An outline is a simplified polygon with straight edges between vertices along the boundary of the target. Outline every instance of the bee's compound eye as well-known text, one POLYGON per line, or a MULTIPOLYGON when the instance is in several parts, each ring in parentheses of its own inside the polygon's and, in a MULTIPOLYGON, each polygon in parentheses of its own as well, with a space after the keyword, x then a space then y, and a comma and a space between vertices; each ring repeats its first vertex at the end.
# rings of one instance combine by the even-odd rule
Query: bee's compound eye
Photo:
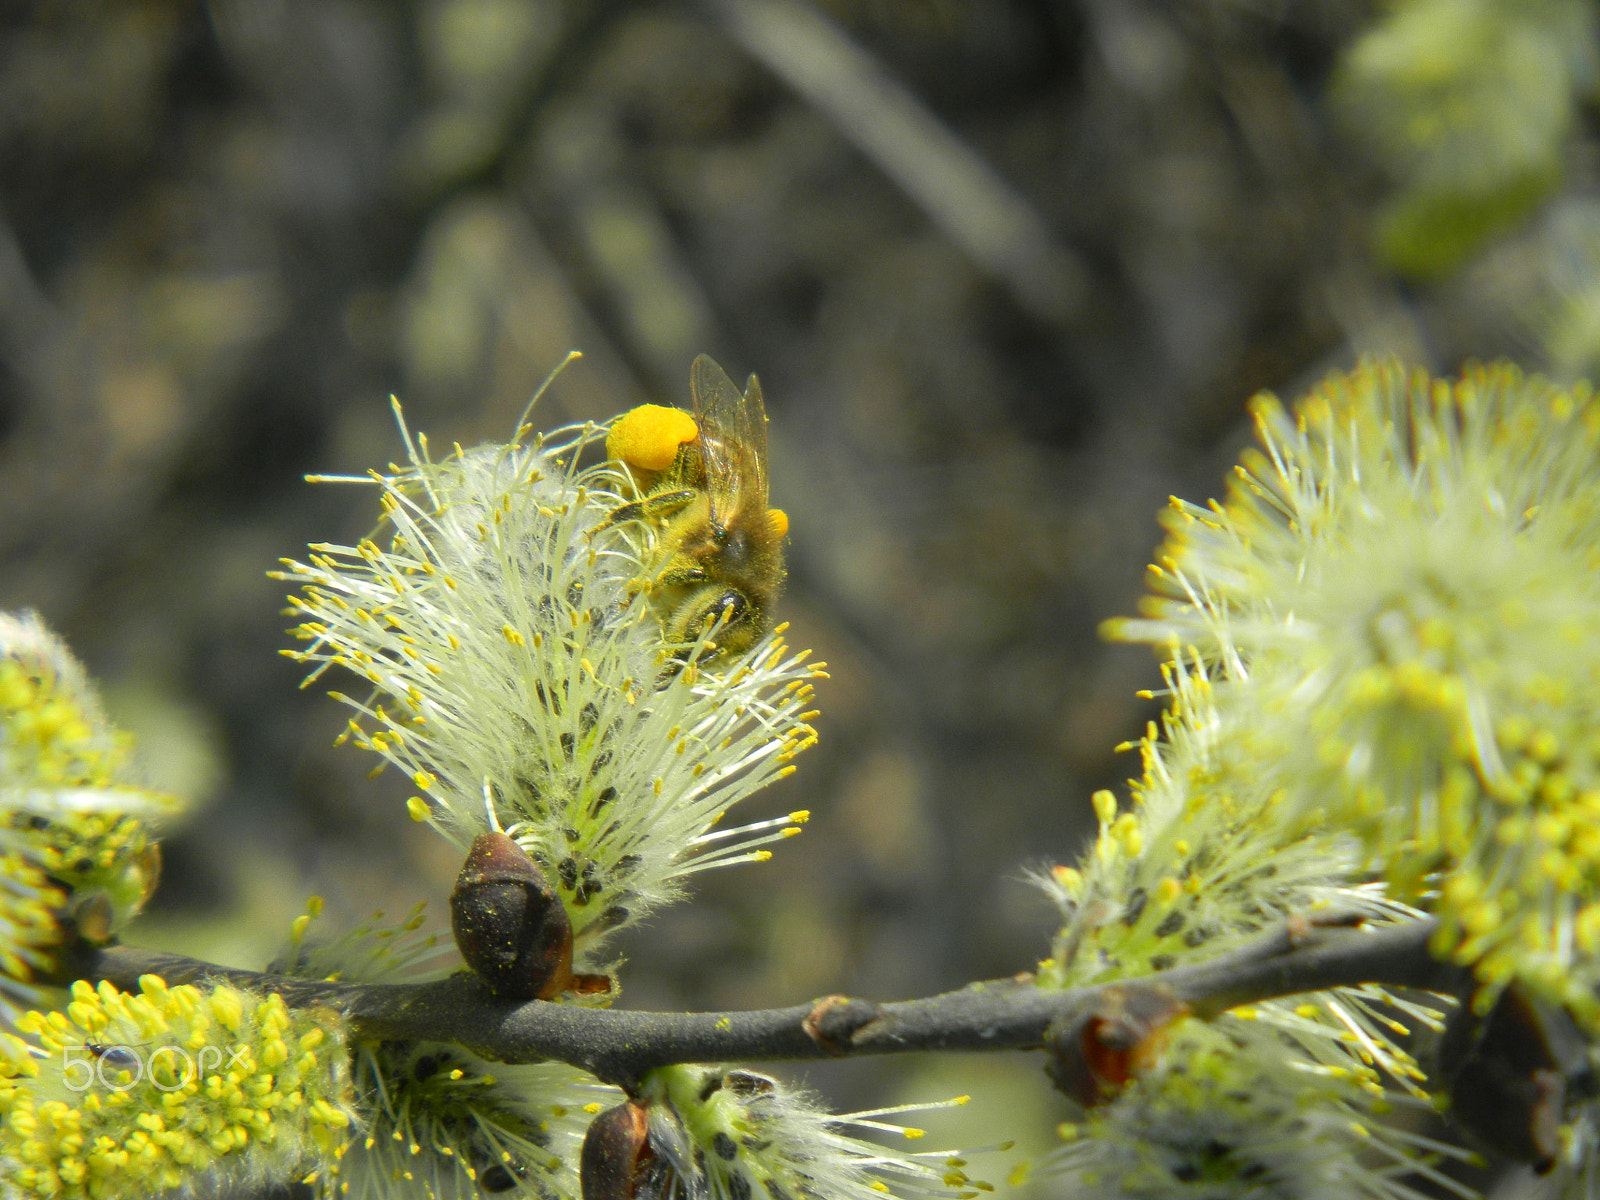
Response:
POLYGON ((743 620, 750 609, 750 603, 742 593, 730 589, 719 594, 711 604, 703 611, 702 622, 708 628, 720 622, 726 628, 743 620))
POLYGON ((741 654, 752 646, 761 633, 761 612, 755 602, 742 590, 722 584, 699 588, 673 611, 671 619, 664 627, 669 642, 679 643, 684 654, 703 639, 706 645, 698 652, 715 656, 741 654))

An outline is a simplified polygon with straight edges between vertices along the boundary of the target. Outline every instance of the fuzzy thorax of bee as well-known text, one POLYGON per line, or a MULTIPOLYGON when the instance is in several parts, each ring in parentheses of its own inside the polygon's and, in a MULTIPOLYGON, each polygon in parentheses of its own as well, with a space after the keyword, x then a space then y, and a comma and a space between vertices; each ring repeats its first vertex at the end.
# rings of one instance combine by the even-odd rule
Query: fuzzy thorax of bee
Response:
POLYGON ((759 381, 752 375, 742 393, 715 362, 702 354, 690 369, 693 413, 651 404, 634 409, 615 422, 607 440, 608 455, 629 466, 639 497, 613 511, 607 525, 641 521, 659 530, 645 569, 633 586, 648 595, 663 627, 664 641, 689 649, 706 639, 710 653, 735 656, 751 648, 773 625, 773 609, 785 577, 782 543, 789 525, 785 513, 768 507, 766 418, 759 381))

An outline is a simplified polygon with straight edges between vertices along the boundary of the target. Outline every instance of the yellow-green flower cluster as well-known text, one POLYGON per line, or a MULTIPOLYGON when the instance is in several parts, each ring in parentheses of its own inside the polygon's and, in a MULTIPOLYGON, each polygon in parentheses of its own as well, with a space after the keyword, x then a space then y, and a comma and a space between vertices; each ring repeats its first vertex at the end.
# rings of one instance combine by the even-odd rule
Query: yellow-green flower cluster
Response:
MULTIPOLYGON (((490 1062, 459 1046, 432 1042, 358 1042, 351 1046, 352 1106, 360 1126, 341 1162, 321 1181, 324 1195, 376 1200, 413 1196, 419 1200, 476 1200, 485 1194, 539 1200, 578 1200, 578 1151, 591 1114, 621 1096, 575 1067, 555 1062, 516 1065, 490 1062)), ((296 920, 291 951, 272 969, 302 977, 366 983, 427 981, 459 966, 459 958, 431 972, 423 964, 437 954, 435 936, 421 933, 421 906, 398 925, 383 925, 381 912, 370 923, 324 944, 306 942, 307 928, 322 906, 314 898, 308 914, 296 920)))
POLYGON ((845 1115, 831 1115, 769 1077, 741 1069, 671 1066, 650 1073, 637 1100, 649 1108, 649 1148, 670 1178, 658 1194, 705 1197, 709 1200, 880 1200, 883 1195, 969 1197, 990 1187, 967 1176, 962 1155, 949 1151, 898 1153, 847 1132, 851 1127, 916 1141, 924 1132, 881 1119, 888 1116, 946 1105, 915 1106, 845 1115))
POLYGON ((441 1043, 382 1043, 358 1044, 353 1055, 354 1092, 368 1130, 350 1148, 326 1194, 376 1200, 413 1196, 421 1200, 476 1200, 485 1194, 537 1200, 578 1200, 576 1163, 587 1122, 609 1091, 577 1069, 558 1063, 508 1065, 487 1061, 458 1046, 441 1043))
POLYGON ((675 661, 640 581, 647 571, 638 533, 607 524, 629 483, 618 463, 580 464, 581 455, 604 440, 606 427, 590 425, 431 459, 426 438, 406 436, 409 464, 374 476, 386 519, 382 533, 353 547, 318 545, 308 563, 289 563, 287 578, 303 583, 300 661, 352 669, 375 687, 369 700, 343 698, 358 711, 350 736, 405 772, 422 793, 409 804, 414 818, 430 822, 461 848, 501 821, 558 890, 569 912, 579 955, 594 955, 600 938, 680 893, 682 877, 698 869, 769 857, 759 846, 797 832, 804 813, 737 829, 713 829, 729 807, 790 770, 789 761, 815 739, 806 712, 818 667, 787 650, 778 630, 740 659, 713 664, 675 661))
POLYGON ((1144 1200, 1416 1200, 1416 1182, 1424 1177, 1444 1193, 1467 1197, 1475 1194, 1434 1167, 1437 1157, 1464 1157, 1460 1151, 1383 1123, 1388 1107, 1380 1088, 1355 1088, 1336 1067, 1309 1064, 1285 1052, 1278 1030, 1227 1015, 1210 1024, 1186 1017, 1171 1032, 1161 1061, 1134 1078, 1116 1102, 1089 1110, 1082 1121, 1059 1128, 1066 1145, 1037 1164, 1051 1195, 1076 1198, 1113 1196, 1144 1200))
POLYGON ((1263 780, 1283 796, 1274 810, 1290 830, 1326 826, 1353 831, 1395 893, 1433 908, 1442 921, 1435 951, 1474 966, 1488 984, 1516 977, 1595 1022, 1600 937, 1600 738, 1592 721, 1600 703, 1600 410, 1587 388, 1562 390, 1503 365, 1469 370, 1456 380, 1437 380, 1387 362, 1330 378, 1289 414, 1270 396, 1254 402, 1261 451, 1247 454, 1224 503, 1205 508, 1175 502, 1146 620, 1114 623, 1115 636, 1194 647, 1229 673, 1228 718, 1252 726, 1263 780))
POLYGON ((140 993, 122 993, 108 984, 75 983, 65 1011, 24 1013, 16 1027, 32 1039, 25 1054, 14 1044, 11 1061, 0 1060, 0 1180, 17 1194, 43 1200, 104 1200, 152 1196, 181 1188, 222 1190, 287 1182, 339 1157, 350 1134, 349 1073, 341 1023, 332 1011, 289 1011, 277 995, 262 997, 227 987, 166 986, 157 976, 143 976, 140 993))
POLYGON ((1218 704, 1237 684, 1213 680, 1203 662, 1179 660, 1166 664, 1168 711, 1138 744, 1144 772, 1131 783, 1132 808, 1122 812, 1109 790, 1093 796, 1100 834, 1078 867, 1059 866, 1039 880, 1067 918, 1037 976, 1040 987, 1064 988, 1138 976, 1222 953, 1286 916, 1340 913, 1379 922, 1416 913, 1385 898, 1375 886, 1352 883, 1359 849, 1350 836, 1324 831, 1285 833, 1276 815, 1283 792, 1259 770, 1263 730, 1246 721, 1235 707, 1218 704))
MULTIPOLYGON (((1099 836, 1077 867, 1058 867, 1040 881, 1066 918, 1035 978, 1039 987, 1066 988, 1142 976, 1217 956, 1291 915, 1314 920, 1320 915, 1382 923, 1419 915, 1357 879, 1358 847, 1351 836, 1325 831, 1289 832, 1276 814, 1283 792, 1258 766, 1273 737, 1227 700, 1240 681, 1212 679, 1204 663, 1193 657, 1166 664, 1168 711, 1139 744, 1144 773, 1132 785, 1132 808, 1121 812, 1109 791, 1095 794, 1099 836)), ((1396 1018, 1437 1027, 1436 1010, 1375 987, 1355 987, 1266 1002, 1220 1017, 1213 1028, 1184 1020, 1159 1056, 1160 1029, 1136 1056, 1131 1083, 1107 1079, 1108 1095, 1071 1133, 1071 1146, 1039 1163, 1040 1171, 1067 1176, 1068 1195, 1215 1196, 1399 1197, 1407 1193, 1356 1167, 1370 1140, 1364 1129, 1395 1087, 1414 1090, 1421 1073, 1394 1037, 1406 1029, 1396 1018)), ((1397 1164, 1409 1154, 1403 1139, 1390 1152, 1397 1164)))
POLYGON ((1378 219, 1380 249, 1399 268, 1424 275, 1449 269, 1528 212, 1560 182, 1570 135, 1597 71, 1597 21, 1589 0, 1400 0, 1346 49, 1333 90, 1352 134, 1374 152, 1398 186, 1378 219))
POLYGON ((1535 296, 1526 306, 1526 312, 1518 314, 1541 346, 1544 359, 1559 378, 1593 378, 1600 373, 1600 198, 1585 196, 1569 203, 1551 220, 1540 245, 1548 266, 1535 296))
MULTIPOLYGON (((20 847, 20 839, 0 839, 0 846, 13 846, 0 851, 0 1026, 19 1014, 21 1006, 37 1002, 42 993, 29 982, 50 968, 53 961, 51 952, 64 938, 60 915, 67 897, 20 847)), ((0 1044, 0 1057, 6 1056, 5 1047, 0 1044)))
POLYGON ((138 912, 158 884, 160 872, 160 848, 152 829, 142 818, 119 813, 95 812, 70 812, 48 819, 29 813, 13 814, 13 828, 22 831, 26 855, 53 881, 69 888, 71 914, 76 932, 92 941, 104 942, 138 912))
MULTIPOLYGON (((0 614, 0 809, 53 813, 78 809, 102 810, 117 804, 106 794, 125 785, 130 752, 128 742, 111 727, 84 672, 60 640, 48 631, 34 614, 0 614)), ((122 803, 135 812, 149 807, 153 797, 134 788, 122 803)))
POLYGON ((174 800, 135 784, 128 739, 112 728, 81 666, 35 616, 0 613, 0 1018, 15 1014, 17 1003, 34 1003, 40 996, 28 981, 49 968, 51 950, 73 934, 103 941, 124 924, 154 888, 159 870, 158 849, 147 820, 176 808, 174 800))

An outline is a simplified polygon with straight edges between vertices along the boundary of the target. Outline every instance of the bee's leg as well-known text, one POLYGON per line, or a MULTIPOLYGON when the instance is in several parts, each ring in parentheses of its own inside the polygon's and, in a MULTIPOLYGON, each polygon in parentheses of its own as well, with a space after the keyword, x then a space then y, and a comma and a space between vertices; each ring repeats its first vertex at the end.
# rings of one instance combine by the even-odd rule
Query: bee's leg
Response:
POLYGON ((699 493, 691 488, 657 493, 619 506, 596 528, 596 532, 631 520, 650 520, 674 515, 694 500, 699 493))
POLYGON ((709 582, 710 577, 706 571, 697 565, 692 564, 683 566, 669 566, 654 578, 652 586, 673 587, 690 586, 709 582))
POLYGON ((654 577, 642 576, 633 579, 628 586, 629 592, 635 594, 642 592, 649 593, 659 588, 667 588, 691 586, 708 582, 710 578, 703 569, 697 566, 690 565, 677 567, 670 566, 654 577))

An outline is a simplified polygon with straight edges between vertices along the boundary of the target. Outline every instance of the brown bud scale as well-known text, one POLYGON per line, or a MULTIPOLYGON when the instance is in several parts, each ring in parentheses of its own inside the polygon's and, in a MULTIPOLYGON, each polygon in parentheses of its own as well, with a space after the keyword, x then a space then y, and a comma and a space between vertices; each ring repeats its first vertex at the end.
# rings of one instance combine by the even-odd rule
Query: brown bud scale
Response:
POLYGON ((464 959, 499 998, 507 1000, 552 999, 572 984, 572 928, 566 909, 533 860, 506 833, 494 831, 479 836, 470 848, 450 899, 452 931, 464 959))

